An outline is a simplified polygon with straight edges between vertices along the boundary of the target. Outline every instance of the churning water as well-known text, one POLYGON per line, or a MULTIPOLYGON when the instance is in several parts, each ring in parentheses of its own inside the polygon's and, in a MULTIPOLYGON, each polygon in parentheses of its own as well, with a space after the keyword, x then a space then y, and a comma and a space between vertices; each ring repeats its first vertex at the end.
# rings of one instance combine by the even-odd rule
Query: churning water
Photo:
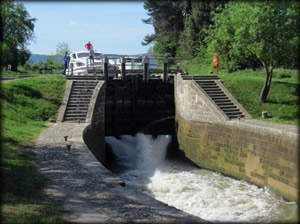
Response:
POLYGON ((118 139, 114 137, 105 137, 106 143, 110 145, 118 163, 126 168, 120 174, 121 178, 129 185, 159 200, 186 212, 210 221, 262 222, 283 221, 287 222, 296 221, 297 215, 297 207, 296 203, 286 201, 267 188, 260 188, 244 181, 240 181, 224 176, 219 173, 193 167, 178 160, 166 160, 166 149, 171 140, 171 135, 160 135, 154 140, 151 135, 138 134, 135 136, 124 135, 118 139))

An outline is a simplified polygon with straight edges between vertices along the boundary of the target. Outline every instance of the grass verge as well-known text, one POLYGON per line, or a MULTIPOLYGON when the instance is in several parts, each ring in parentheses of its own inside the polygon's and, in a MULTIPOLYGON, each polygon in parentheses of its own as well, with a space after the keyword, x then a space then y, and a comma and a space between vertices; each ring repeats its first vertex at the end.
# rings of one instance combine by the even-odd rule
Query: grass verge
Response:
POLYGON ((41 131, 46 127, 45 121, 56 116, 59 107, 64 93, 65 80, 63 76, 51 75, 48 76, 23 79, 2 83, 1 95, 2 117, 1 156, 1 175, 2 179, 1 190, 2 223, 64 223, 62 216, 64 212, 61 206, 58 202, 51 202, 47 201, 42 193, 42 189, 46 186, 47 180, 37 172, 35 162, 34 156, 30 151, 24 149, 34 146, 35 141, 41 131))
MULTIPOLYGON (((273 77, 269 94, 266 103, 262 104, 259 99, 261 91, 263 87, 265 79, 265 72, 262 68, 255 71, 248 69, 231 73, 224 71, 222 71, 218 74, 219 78, 223 80, 226 87, 251 115, 253 118, 266 121, 297 125, 299 124, 299 95, 300 91, 299 80, 299 72, 295 70, 279 68, 273 70, 273 77), (265 119, 261 118, 262 111, 268 111, 269 117, 265 119)), ((208 75, 215 72, 212 66, 201 66, 193 64, 187 64, 188 70, 191 75, 208 75)))

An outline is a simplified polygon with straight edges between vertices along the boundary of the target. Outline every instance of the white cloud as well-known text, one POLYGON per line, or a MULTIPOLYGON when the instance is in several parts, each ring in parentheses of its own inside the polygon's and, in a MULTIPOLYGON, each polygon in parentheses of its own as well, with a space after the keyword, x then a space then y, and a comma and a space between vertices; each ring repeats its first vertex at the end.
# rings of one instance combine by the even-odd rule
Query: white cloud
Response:
POLYGON ((82 23, 81 23, 76 20, 73 20, 69 22, 69 25, 75 27, 86 27, 89 25, 82 23))

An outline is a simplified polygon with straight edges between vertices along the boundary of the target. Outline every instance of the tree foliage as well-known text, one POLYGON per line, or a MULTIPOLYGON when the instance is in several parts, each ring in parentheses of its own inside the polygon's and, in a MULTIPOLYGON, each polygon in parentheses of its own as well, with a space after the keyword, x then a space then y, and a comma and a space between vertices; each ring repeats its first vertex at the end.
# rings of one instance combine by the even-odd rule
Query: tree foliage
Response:
POLYGON ((2 57, 1 64, 1 68, 10 64, 12 65, 11 69, 16 71, 19 64, 24 64, 28 59, 30 55, 30 51, 25 47, 28 43, 34 36, 34 23, 36 20, 35 18, 31 18, 29 14, 22 3, 15 3, 11 1, 7 0, 1 3, 1 18, 2 24, 1 47, 2 57))
POLYGON ((168 0, 166 1, 148 0, 144 2, 144 7, 148 12, 149 18, 143 20, 144 23, 153 25, 155 33, 146 35, 142 44, 147 45, 154 42, 154 53, 174 57, 176 53, 179 41, 180 34, 184 28, 183 17, 184 19, 184 5, 185 5, 183 1, 168 0))
POLYGON ((266 102, 270 88, 272 77, 272 73, 275 66, 281 66, 294 67, 297 62, 297 58, 299 50, 299 2, 287 1, 272 1, 238 2, 232 1, 227 4, 225 9, 220 13, 216 13, 213 18, 214 25, 209 28, 206 43, 208 44, 207 53, 208 58, 214 52, 218 52, 220 58, 221 64, 225 64, 232 70, 239 68, 240 65, 253 58, 260 62, 265 69, 266 73, 265 85, 262 90, 261 97, 261 102, 266 102))
POLYGON ((71 51, 69 46, 68 43, 64 42, 61 42, 57 44, 56 49, 56 54, 57 56, 61 56, 61 57, 66 54, 64 53, 66 52, 70 53, 71 51))
POLYGON ((219 12, 226 2, 227 1, 215 0, 214 1, 208 0, 204 0, 200 1, 196 0, 187 1, 185 18, 184 21, 184 30, 181 35, 180 42, 179 53, 180 55, 190 59, 195 57, 198 53, 198 48, 205 38, 207 34, 203 30, 208 29, 209 25, 213 25, 212 18, 212 12, 219 12), (217 7, 222 6, 219 8, 217 7))

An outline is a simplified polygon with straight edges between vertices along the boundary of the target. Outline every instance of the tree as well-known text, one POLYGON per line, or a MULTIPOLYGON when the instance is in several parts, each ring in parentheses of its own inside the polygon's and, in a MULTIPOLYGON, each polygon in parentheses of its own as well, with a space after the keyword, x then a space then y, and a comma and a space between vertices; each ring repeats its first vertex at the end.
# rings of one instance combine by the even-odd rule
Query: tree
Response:
POLYGON ((10 64, 12 65, 11 70, 17 71, 17 67, 20 62, 23 63, 30 53, 26 46, 30 40, 34 37, 34 23, 36 20, 35 18, 31 18, 29 14, 22 3, 15 4, 11 1, 6 0, 1 3, 1 15, 2 25, 1 46, 1 50, 5 51, 2 53, 7 53, 7 48, 11 55, 7 57, 4 55, 5 60, 2 60, 1 67, 10 64))
POLYGON ((277 66, 281 66, 294 67, 299 60, 298 56, 299 48, 299 3, 295 1, 262 1, 246 2, 242 1, 236 2, 232 1, 227 4, 225 9, 221 13, 217 14, 213 17, 214 25, 210 27, 206 41, 208 45, 208 54, 212 54, 213 51, 219 52, 221 62, 236 65, 242 60, 253 57, 260 62, 264 68, 266 73, 265 82, 260 95, 260 100, 263 104, 267 101, 272 79, 273 69, 277 66))
POLYGON ((184 27, 183 23, 184 13, 184 1, 180 1, 170 0, 164 1, 148 0, 144 2, 144 7, 148 12, 149 18, 142 20, 144 23, 153 25, 155 33, 146 35, 142 44, 147 45, 154 42, 154 50, 156 54, 164 55, 174 57, 177 51, 180 34, 184 27))
POLYGON ((66 53, 64 52, 68 52, 70 53, 71 51, 69 46, 68 43, 64 42, 61 42, 57 44, 56 49, 56 55, 58 56, 62 56, 66 53))
POLYGON ((200 1, 196 0, 188 0, 186 6, 186 12, 184 24, 184 30, 181 35, 180 40, 180 48, 179 46, 180 55, 187 59, 194 58, 198 52, 198 48, 203 41, 207 34, 203 31, 213 24, 212 20, 212 12, 219 10, 218 6, 223 6, 228 1, 214 0, 215 1, 208 0, 204 0, 200 1))

